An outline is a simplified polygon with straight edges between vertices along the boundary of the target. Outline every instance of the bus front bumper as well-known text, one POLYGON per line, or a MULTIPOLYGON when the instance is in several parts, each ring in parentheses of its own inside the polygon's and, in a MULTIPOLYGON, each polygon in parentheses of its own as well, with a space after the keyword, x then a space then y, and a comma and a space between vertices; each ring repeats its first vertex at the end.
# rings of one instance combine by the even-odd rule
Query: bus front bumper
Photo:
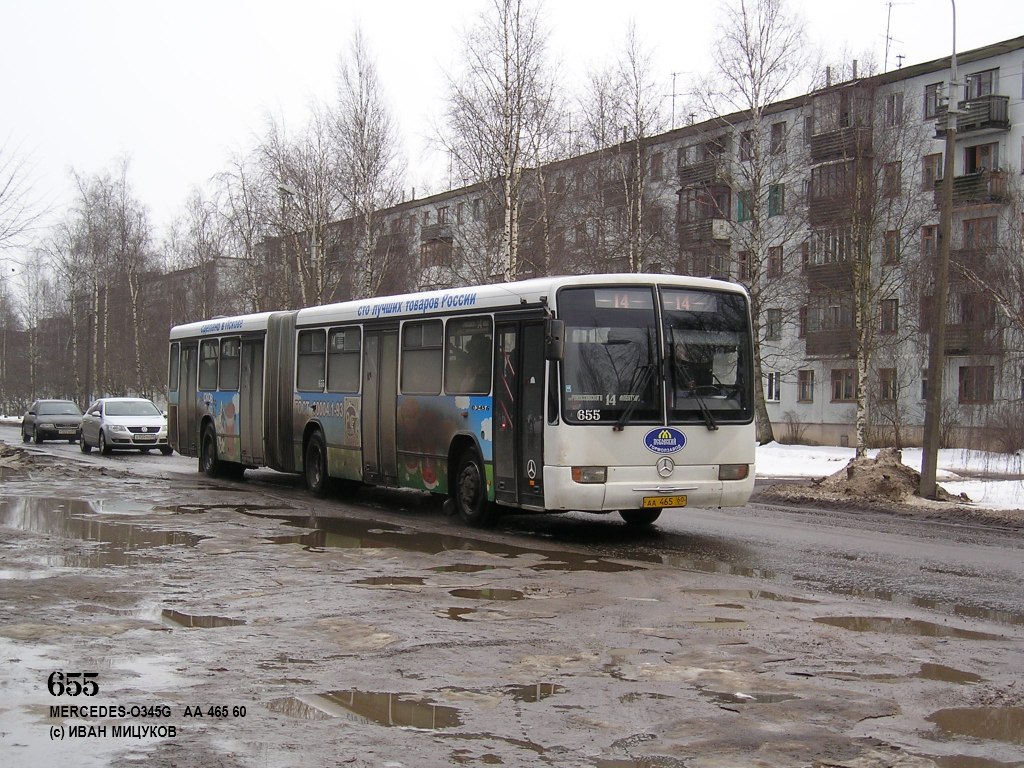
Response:
POLYGON ((544 471, 545 489, 545 507, 550 510, 606 512, 644 508, 645 502, 659 506, 655 500, 662 499, 669 506, 724 507, 745 505, 753 490, 754 476, 752 465, 747 479, 724 481, 718 479, 719 465, 711 465, 677 466, 671 476, 662 479, 652 466, 609 468, 606 481, 602 483, 579 483, 573 481, 570 467, 546 466, 544 471))

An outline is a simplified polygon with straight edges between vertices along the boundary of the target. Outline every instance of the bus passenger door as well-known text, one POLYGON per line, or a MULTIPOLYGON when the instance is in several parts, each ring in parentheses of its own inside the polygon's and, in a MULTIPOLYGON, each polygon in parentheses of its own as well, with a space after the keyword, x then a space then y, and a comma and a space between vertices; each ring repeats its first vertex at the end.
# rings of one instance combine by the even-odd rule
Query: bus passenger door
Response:
POLYGON ((259 466, 264 463, 263 416, 263 395, 264 343, 263 339, 243 339, 241 343, 241 370, 239 395, 241 456, 242 462, 259 466))
POLYGON ((543 507, 543 435, 545 412, 544 377, 545 368, 543 322, 517 322, 497 323, 497 348, 495 378, 493 435, 495 495, 497 501, 539 507, 543 507))
POLYGON ((198 349, 196 343, 188 344, 183 343, 181 347, 179 370, 179 382, 178 386, 179 398, 177 413, 178 444, 177 449, 180 454, 190 456, 198 456, 198 424, 197 379, 198 349))
POLYGON ((364 341, 362 419, 364 478, 367 482, 383 485, 398 485, 397 451, 396 446, 398 335, 397 330, 384 330, 366 330, 364 341))

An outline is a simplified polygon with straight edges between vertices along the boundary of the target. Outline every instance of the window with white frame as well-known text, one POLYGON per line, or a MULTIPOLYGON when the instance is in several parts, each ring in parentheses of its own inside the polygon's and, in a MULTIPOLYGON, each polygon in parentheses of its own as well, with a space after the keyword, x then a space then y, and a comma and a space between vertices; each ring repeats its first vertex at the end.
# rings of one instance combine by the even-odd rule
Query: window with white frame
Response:
POLYGON ((766 374, 765 393, 765 400, 769 402, 776 402, 780 401, 781 387, 781 373, 777 372, 770 372, 766 374))

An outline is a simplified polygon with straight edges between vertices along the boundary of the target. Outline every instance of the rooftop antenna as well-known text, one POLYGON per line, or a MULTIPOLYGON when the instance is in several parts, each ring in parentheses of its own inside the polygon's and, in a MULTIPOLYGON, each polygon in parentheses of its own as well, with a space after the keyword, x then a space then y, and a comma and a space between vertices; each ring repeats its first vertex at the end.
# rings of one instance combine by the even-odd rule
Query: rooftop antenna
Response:
MULTIPOLYGON (((898 2, 892 0, 888 0, 886 4, 887 6, 887 21, 885 39, 885 52, 884 57, 883 72, 888 71, 888 62, 890 47, 892 42, 902 43, 902 41, 896 39, 891 36, 891 20, 892 10, 894 5, 908 5, 912 3, 898 2)), ((898 56, 901 65, 903 56, 898 56)))
POLYGON ((903 61, 906 57, 902 54, 898 54, 896 55, 897 63, 897 69, 901 69, 903 61))

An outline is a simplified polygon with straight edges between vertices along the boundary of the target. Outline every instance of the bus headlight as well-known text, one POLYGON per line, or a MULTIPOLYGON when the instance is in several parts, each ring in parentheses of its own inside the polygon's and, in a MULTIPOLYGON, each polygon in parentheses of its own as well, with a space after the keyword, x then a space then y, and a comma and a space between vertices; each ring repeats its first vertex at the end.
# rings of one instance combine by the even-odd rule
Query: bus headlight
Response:
POLYGON ((571 469, 571 476, 574 482, 578 483, 591 484, 605 483, 607 476, 607 468, 603 466, 573 466, 571 469))
POLYGON ((742 480, 747 478, 749 474, 750 465, 746 464, 723 464, 719 466, 718 480, 742 480))

